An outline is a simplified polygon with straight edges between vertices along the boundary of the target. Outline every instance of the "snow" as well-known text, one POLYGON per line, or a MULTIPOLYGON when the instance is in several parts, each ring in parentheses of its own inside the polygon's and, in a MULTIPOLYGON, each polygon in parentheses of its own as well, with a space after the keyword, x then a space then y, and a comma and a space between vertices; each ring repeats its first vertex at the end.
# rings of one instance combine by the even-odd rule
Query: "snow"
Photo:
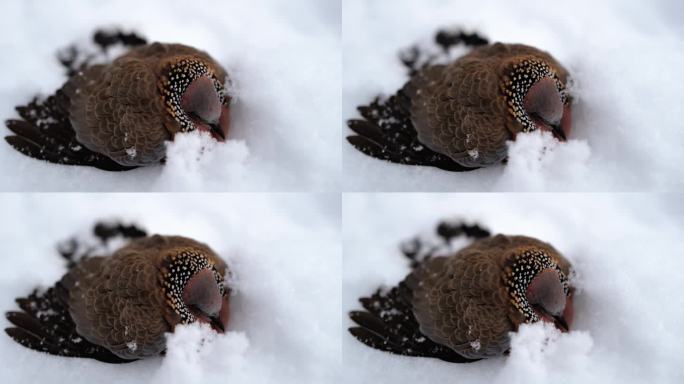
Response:
POLYGON ((578 189, 589 189, 592 185, 581 185, 591 176, 588 164, 590 160, 591 151, 586 141, 572 139, 560 144, 549 132, 538 132, 522 135, 514 142, 509 142, 509 155, 508 162, 496 183, 494 189, 501 190, 511 186, 515 189, 531 191, 546 190, 567 191, 567 182, 576 183, 578 189), (553 175, 551 178, 543 175, 553 175))
POLYGON ((126 344, 127 348, 131 351, 136 351, 137 349, 137 343, 135 341, 131 341, 126 344))
MULTIPOLYGON (((581 0, 566 4, 553 5, 541 0, 509 1, 413 0, 345 0, 343 8, 343 120, 358 117, 356 107, 367 103, 379 94, 390 96, 408 80, 397 53, 417 43, 422 47, 430 47, 435 33, 439 28, 460 27, 483 34, 493 41, 528 44, 549 52, 569 70, 574 79, 573 131, 567 143, 558 145, 536 138, 519 138, 527 142, 512 144, 510 161, 515 165, 500 165, 467 173, 452 173, 433 168, 398 165, 367 157, 346 143, 343 147, 344 190, 359 191, 633 191, 680 191, 684 185, 684 152, 680 149, 684 138, 680 70, 684 65, 684 30, 680 18, 684 11, 684 3, 670 0, 648 2, 617 0, 597 1, 581 0), (540 155, 543 146, 555 148, 540 155)), ((456 53, 460 55, 467 51, 460 48, 456 53)), ((343 137, 352 132, 344 128, 343 137)))
MULTIPOLYGON (((191 132, 178 138, 172 142, 167 144, 167 161, 162 170, 156 189, 165 190, 173 190, 177 186, 182 186, 187 190, 201 191, 209 185, 219 189, 223 186, 228 188, 239 187, 240 183, 245 177, 247 170, 245 165, 249 157, 249 150, 244 141, 232 140, 222 143, 216 142, 207 132, 191 132), (202 180, 207 173, 212 175, 211 180, 202 180), (223 164, 223 167, 216 167, 217 164, 223 164)), ((249 176, 255 181, 265 182, 265 175, 259 173, 249 176)))
MULTIPOLYGON (((71 167, 45 163, 23 156, 4 143, 0 143, 0 190, 9 191, 273 191, 334 191, 340 188, 341 154, 339 137, 341 114, 340 6, 337 0, 300 0, 294 3, 277 0, 201 1, 174 0, 97 2, 78 0, 69 0, 57 3, 39 1, 5 0, 0 3, 0 35, 4 36, 1 55, 0 120, 17 117, 14 106, 27 103, 35 94, 48 95, 61 86, 65 79, 56 57, 56 52, 73 43, 86 46, 96 28, 116 26, 137 31, 151 41, 178 42, 205 50, 228 70, 233 80, 235 101, 232 107, 230 132, 226 144, 213 147, 211 160, 197 158, 197 146, 174 143, 168 160, 172 167, 157 166, 120 173, 114 173, 81 167, 71 167)), ((3 137, 9 132, 2 123, 0 133, 3 137)))
MULTIPOLYGON (((385 383, 438 382, 495 383, 563 383, 608 382, 639 383, 647 382, 678 383, 684 381, 684 369, 681 364, 684 333, 680 323, 684 315, 684 283, 679 274, 684 265, 680 250, 684 248, 684 196, 675 194, 506 194, 344 194, 343 199, 343 262, 342 304, 343 312, 359 309, 358 298, 372 293, 380 286, 394 286, 409 273, 408 263, 399 251, 399 244, 418 235, 427 239, 434 238, 434 229, 439 220, 459 218, 486 226, 496 233, 528 235, 549 242, 572 262, 576 274, 571 282, 577 289, 575 299, 575 320, 571 332, 562 334, 540 324, 524 327, 512 337, 512 350, 510 356, 481 361, 470 364, 452 364, 433 359, 404 357, 375 350, 364 345, 347 333, 342 340, 346 382, 385 383)), ((449 244, 451 249, 459 249, 468 244, 468 240, 458 239, 449 244)), ((344 326, 349 328, 353 323, 346 317, 344 326)))
POLYGON ((554 327, 546 323, 537 323, 530 325, 524 324, 517 333, 512 334, 511 341, 511 353, 498 379, 504 381, 512 383, 549 382, 593 382, 590 355, 593 345, 593 340, 587 331, 574 331, 569 334, 562 333, 554 327), (571 369, 574 373, 572 377, 565 376, 571 369))
POLYGON ((238 377, 231 377, 231 381, 240 382, 249 382, 242 372, 249 363, 244 357, 249 347, 249 340, 243 332, 228 332, 222 337, 218 338, 208 325, 195 323, 190 325, 180 327, 167 337, 167 353, 158 374, 153 382, 161 384, 172 382, 193 383, 200 383, 220 380, 226 371, 238 377))
MULTIPOLYGON (((3 214, 3 226, 0 232, 0 251, 3 257, 3 266, 0 270, 0 308, 3 312, 16 309, 14 298, 27 295, 33 288, 53 285, 67 270, 54 245, 75 235, 82 237, 98 219, 122 218, 125 222, 135 222, 153 233, 185 235, 206 243, 227 261, 233 273, 229 283, 235 292, 231 299, 231 318, 226 334, 220 335, 200 326, 179 327, 173 335, 168 336, 168 356, 120 365, 102 363, 88 359, 58 357, 30 350, 17 344, 4 334, 0 335, 0 354, 3 360, 3 381, 10 383, 106 383, 110 382, 143 383, 196 383, 203 382, 268 383, 337 382, 340 376, 341 336, 341 270, 340 207, 339 196, 326 194, 233 194, 0 194, 0 210, 3 214)), ((0 329, 10 324, 1 316, 0 329)))
MULTIPOLYGON (((126 149, 126 153, 128 157, 132 159, 136 157, 137 153, 137 148, 134 146, 126 149)), ((79 147, 81 146, 76 146, 79 147)))

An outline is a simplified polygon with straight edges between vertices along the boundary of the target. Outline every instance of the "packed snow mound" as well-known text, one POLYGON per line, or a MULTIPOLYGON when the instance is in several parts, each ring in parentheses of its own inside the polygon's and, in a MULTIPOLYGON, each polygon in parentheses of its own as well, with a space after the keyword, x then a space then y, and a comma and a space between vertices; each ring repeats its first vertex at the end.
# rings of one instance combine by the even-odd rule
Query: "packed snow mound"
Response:
POLYGON ((515 141, 508 142, 509 147, 507 163, 502 174, 494 188, 496 190, 528 191, 549 190, 564 191, 568 181, 579 184, 588 177, 588 162, 590 158, 590 149, 586 141, 570 140, 561 143, 548 132, 537 131, 518 135, 515 141))
MULTIPOLYGON (((17 117, 14 106, 27 104, 35 95, 46 96, 56 91, 66 79, 56 57, 57 52, 74 43, 88 49, 93 32, 99 28, 118 28, 135 31, 151 41, 187 44, 207 52, 228 71, 232 84, 231 125, 227 144, 217 146, 211 160, 202 160, 208 165, 195 168, 180 165, 194 162, 195 152, 176 149, 172 168, 160 165, 124 172, 108 172, 86 167, 51 164, 21 155, 4 142, 0 143, 0 191, 166 191, 189 190, 283 192, 339 190, 341 155, 339 136, 341 115, 340 4, 336 1, 305 0, 287 4, 278 0, 236 1, 206 0, 195 6, 185 0, 123 1, 100 3, 82 0, 67 0, 60 3, 7 0, 0 2, 0 35, 7 36, 2 45, 0 88, 0 121, 17 117)), ((2 123, 0 133, 3 137, 10 133, 2 123)), ((110 53, 110 60, 122 52, 110 53)))
MULTIPOLYGON (((556 171, 541 164, 540 172, 520 172, 520 161, 526 166, 535 161, 538 153, 515 146, 511 155, 518 158, 517 166, 501 165, 464 173, 453 173, 434 168, 399 165, 365 156, 345 142, 343 146, 344 189, 356 191, 486 191, 492 190, 637 191, 678 191, 684 189, 684 154, 682 150, 684 110, 681 99, 680 69, 684 67, 684 30, 677 15, 684 14, 684 3, 666 0, 648 2, 617 0, 600 1, 581 0, 561 5, 551 5, 540 0, 506 1, 423 0, 345 0, 343 8, 343 120, 358 117, 357 106, 367 104, 378 95, 392 96, 408 79, 397 54, 415 44, 425 48, 434 45, 432 38, 438 29, 455 27, 477 32, 489 38, 491 42, 522 43, 547 51, 568 69, 574 82, 570 90, 574 98, 570 141, 559 145, 554 158, 542 162, 560 168, 556 171)), ((459 48, 456 53, 462 56, 467 50, 459 48)), ((343 137, 352 132, 345 128, 343 137)))
POLYGON ((499 383, 511 383, 515 384, 555 382, 591 382, 591 373, 587 370, 590 358, 589 354, 593 346, 593 340, 587 331, 572 331, 568 333, 562 333, 551 324, 547 323, 537 323, 535 324, 523 324, 516 333, 511 333, 511 350, 498 379, 499 383), (577 372, 576 376, 569 380, 563 377, 568 370, 573 370, 577 372))
POLYGON ((225 377, 225 372, 230 372, 238 378, 233 378, 233 382, 241 382, 246 379, 242 370, 246 363, 245 352, 249 346, 249 342, 245 334, 240 332, 229 332, 219 335, 206 324, 195 323, 176 327, 174 333, 167 334, 167 351, 162 364, 154 379, 153 383, 165 384, 174 382, 191 383, 217 382, 225 377), (206 370, 205 367, 213 367, 206 370))
POLYGON ((229 140, 221 144, 215 140, 206 132, 195 131, 176 136, 175 141, 167 143, 167 159, 158 183, 154 188, 160 190, 175 190, 200 191, 221 190, 231 186, 239 186, 248 181, 244 162, 249 158, 249 150, 244 141, 229 140))

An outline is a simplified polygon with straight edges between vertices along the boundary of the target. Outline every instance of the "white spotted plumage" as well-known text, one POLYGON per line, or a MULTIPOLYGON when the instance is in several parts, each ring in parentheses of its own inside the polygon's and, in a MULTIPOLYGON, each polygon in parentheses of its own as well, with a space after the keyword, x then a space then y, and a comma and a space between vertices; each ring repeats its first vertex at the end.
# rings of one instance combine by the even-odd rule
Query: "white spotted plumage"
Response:
POLYGON ((511 298, 511 302, 524 316, 527 323, 540 321, 539 317, 529 303, 526 296, 527 288, 534 278, 541 272, 546 269, 552 269, 557 272, 566 297, 570 293, 567 277, 560 267, 547 253, 540 249, 529 249, 515 256, 506 276, 506 285, 511 298))
POLYGON ((167 271, 163 276, 163 287, 167 298, 167 302, 180 317, 183 324, 187 324, 196 321, 195 317, 190 311, 182 299, 183 295, 183 291, 187 283, 195 274, 204 269, 211 270, 219 287, 219 293, 223 296, 225 292, 224 282, 223 278, 206 256, 196 251, 184 251, 176 255, 171 256, 167 271))
POLYGON ((166 76, 163 82, 163 95, 165 104, 169 112, 179 124, 181 132, 188 132, 196 129, 195 125, 185 112, 181 106, 181 97, 191 83, 196 79, 203 76, 209 77, 212 81, 217 92, 221 104, 225 104, 227 100, 225 87, 215 76, 214 72, 203 62, 195 59, 183 59, 170 67, 166 76))
POLYGON ((541 60, 533 59, 526 59, 513 66, 508 75, 508 80, 504 82, 503 90, 509 107, 509 111, 523 127, 522 132, 530 132, 536 130, 536 126, 525 110, 523 103, 526 95, 530 88, 536 83, 543 78, 548 77, 554 80, 556 86, 561 96, 561 101, 564 105, 567 100, 567 95, 565 85, 561 82, 556 73, 547 63, 541 60))

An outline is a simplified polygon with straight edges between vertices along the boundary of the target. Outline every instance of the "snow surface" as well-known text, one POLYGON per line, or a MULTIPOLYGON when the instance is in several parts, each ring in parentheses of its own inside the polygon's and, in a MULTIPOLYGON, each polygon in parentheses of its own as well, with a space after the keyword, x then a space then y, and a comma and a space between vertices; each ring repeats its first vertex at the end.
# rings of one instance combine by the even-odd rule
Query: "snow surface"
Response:
MULTIPOLYGON (((346 143, 343 147, 344 190, 357 191, 546 191, 680 191, 684 186, 684 153, 681 149, 684 135, 681 70, 684 66, 684 29, 681 18, 684 13, 684 3, 676 0, 645 1, 609 0, 604 1, 582 0, 556 4, 541 0, 506 1, 423 0, 345 0, 343 8, 343 120, 357 117, 356 106, 366 104, 379 94, 392 95, 408 80, 397 53, 416 43, 428 48, 438 28, 459 27, 479 32, 493 41, 529 44, 549 52, 567 67, 574 79, 573 131, 568 142, 560 146, 540 137, 522 138, 510 148, 510 164, 459 174, 426 167, 412 167, 388 163, 365 156, 346 143), (555 148, 540 156, 546 146, 555 148)), ((344 128, 343 137, 352 132, 344 128)))
MULTIPOLYGON (((343 313, 345 327, 352 326, 345 312, 360 308, 357 298, 371 294, 379 286, 393 286, 403 279, 409 271, 408 264, 398 248, 400 243, 420 234, 429 239, 440 219, 460 218, 487 226, 495 233, 528 235, 549 242, 571 261, 576 272, 575 320, 571 333, 562 334, 540 324, 524 327, 512 337, 512 351, 510 356, 481 361, 470 364, 452 364, 433 359, 398 356, 367 347, 347 333, 342 342, 345 382, 374 383, 458 382, 463 383, 680 383, 684 381, 683 355, 684 281, 679 273, 684 269, 684 195, 618 194, 509 194, 346 194, 343 198, 343 313)), ((459 249, 468 243, 462 238, 450 244, 459 249)))
MULTIPOLYGON (((55 283, 67 269, 55 249, 56 243, 91 229, 95 221, 102 218, 121 218, 138 223, 153 233, 185 235, 206 243, 226 260, 234 274, 231 283, 236 292, 231 299, 231 322, 224 336, 198 326, 179 327, 168 339, 168 356, 120 365, 102 363, 88 359, 58 357, 30 350, 15 343, 2 332, 0 336, 0 355, 2 359, 2 381, 6 383, 300 383, 333 383, 339 381, 341 354, 341 272, 340 205, 338 195, 214 194, 37 194, 31 195, 1 194, 0 205, 4 223, 0 235, 0 252, 4 261, 0 273, 0 308, 2 312, 17 309, 13 298, 29 294, 37 286, 47 287, 55 283)), ((0 327, 4 329, 9 323, 2 315, 0 327)))
MULTIPOLYGON (((86 44, 97 28, 114 26, 137 31, 151 41, 176 42, 194 46, 207 52, 226 68, 234 81, 236 101, 232 108, 230 140, 226 144, 211 147, 211 159, 197 158, 196 153, 202 150, 196 138, 180 139, 169 151, 169 167, 157 166, 120 173, 113 173, 83 167, 63 166, 38 161, 17 153, 3 141, 0 146, 0 191, 148 191, 333 191, 339 189, 341 154, 339 137, 341 114, 340 3, 336 0, 298 0, 294 2, 275 0, 156 0, 152 1, 120 0, 107 2, 76 0, 54 2, 30 0, 3 0, 0 4, 0 66, 3 71, 0 77, 0 120, 17 117, 14 106, 27 103, 36 94, 49 95, 66 81, 56 58, 56 52, 73 43, 86 44)), ((3 137, 9 132, 2 123, 0 133, 3 137)))

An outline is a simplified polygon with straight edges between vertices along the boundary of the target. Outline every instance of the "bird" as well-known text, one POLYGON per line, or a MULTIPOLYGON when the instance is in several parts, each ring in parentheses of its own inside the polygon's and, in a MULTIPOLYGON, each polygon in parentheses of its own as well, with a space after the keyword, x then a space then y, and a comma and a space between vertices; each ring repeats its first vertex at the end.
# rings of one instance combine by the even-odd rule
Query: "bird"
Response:
POLYGON ((68 270, 55 285, 46 290, 34 290, 29 296, 15 299, 21 310, 5 312, 5 316, 13 326, 4 330, 16 342, 31 349, 59 356, 89 358, 108 363, 125 363, 161 355, 166 349, 166 333, 171 332, 180 324, 204 323, 220 334, 225 332, 229 319, 229 299, 232 289, 224 282, 231 272, 225 262, 207 245, 186 237, 178 236, 149 235, 137 226, 118 223, 98 223, 93 230, 105 248, 112 239, 123 239, 128 242, 109 255, 93 254, 93 248, 72 239, 60 246, 60 254, 68 261, 68 270))
POLYGON ((357 108, 363 118, 348 119, 347 124, 353 133, 346 138, 354 148, 369 156, 401 164, 431 166, 454 172, 470 171, 504 162, 507 157, 507 142, 515 139, 519 133, 541 130, 551 132, 559 141, 565 141, 570 133, 572 95, 568 92, 569 72, 548 53, 527 45, 498 43, 490 44, 487 39, 475 33, 441 31, 434 37, 443 54, 447 55, 452 46, 462 44, 472 48, 470 52, 454 60, 433 55, 421 61, 421 51, 416 46, 401 55, 402 62, 409 69, 409 79, 397 93, 384 101, 377 97, 369 104, 357 108))
POLYGON ((208 132, 217 142, 225 141, 230 125, 230 79, 225 69, 208 54, 195 48, 181 44, 151 43, 136 34, 117 31, 97 31, 92 39, 105 52, 117 43, 129 48, 127 52, 107 63, 93 64, 93 55, 88 56, 79 63, 80 52, 73 46, 59 55, 60 62, 67 70, 68 80, 54 94, 43 100, 35 98, 27 105, 16 107, 21 119, 8 119, 5 124, 12 134, 5 137, 7 143, 23 154, 52 163, 89 166, 108 171, 123 171, 164 162, 166 151, 166 143, 174 140, 176 134, 198 130, 208 132))
POLYGON ((379 289, 369 297, 359 299, 364 309, 349 312, 349 317, 356 324, 349 328, 350 333, 364 344, 376 349, 401 355, 436 358, 453 363, 467 363, 503 355, 510 351, 510 333, 517 331, 522 324, 546 322, 565 332, 570 330, 574 315, 573 298, 575 289, 570 281, 573 266, 550 244, 531 237, 498 234, 493 236, 478 225, 444 222, 438 226, 438 234, 448 247, 429 247, 425 253, 425 245, 417 238, 403 247, 402 252, 411 260, 411 272, 396 286, 389 289, 379 289), (449 240, 459 236, 466 236, 474 239, 471 244, 455 252, 435 251, 448 248, 449 240))

